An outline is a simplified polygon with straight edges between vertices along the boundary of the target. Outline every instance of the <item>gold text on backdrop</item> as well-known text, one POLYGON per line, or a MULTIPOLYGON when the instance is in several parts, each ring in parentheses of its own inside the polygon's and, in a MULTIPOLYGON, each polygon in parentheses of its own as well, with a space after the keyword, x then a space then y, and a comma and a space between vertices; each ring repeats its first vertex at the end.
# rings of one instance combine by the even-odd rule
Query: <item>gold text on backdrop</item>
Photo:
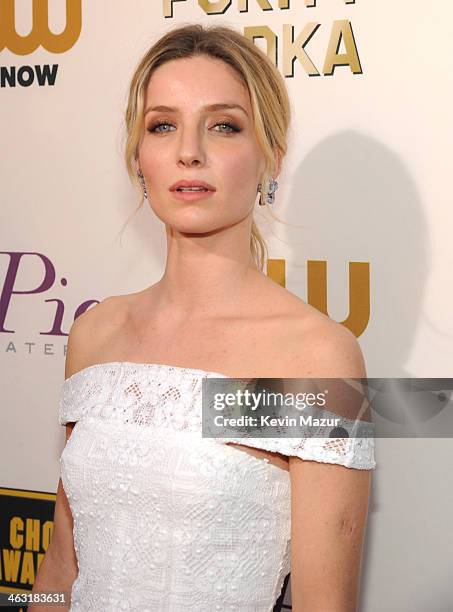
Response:
POLYGON ((58 34, 52 33, 49 28, 48 13, 48 0, 32 0, 32 29, 25 37, 16 32, 15 0, 0 0, 0 51, 6 48, 16 55, 27 55, 33 52, 40 46, 52 53, 64 53, 74 46, 80 36, 82 23, 82 15, 81 0, 66 0, 66 25, 64 30, 58 34))

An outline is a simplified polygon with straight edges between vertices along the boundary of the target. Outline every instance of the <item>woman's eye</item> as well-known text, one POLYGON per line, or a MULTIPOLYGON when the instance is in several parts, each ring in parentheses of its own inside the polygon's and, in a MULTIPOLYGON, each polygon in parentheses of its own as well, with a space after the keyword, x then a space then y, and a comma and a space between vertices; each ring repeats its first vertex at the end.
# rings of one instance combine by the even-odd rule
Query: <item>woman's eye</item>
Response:
MULTIPOLYGON (((163 126, 169 126, 172 124, 165 122, 161 122, 152 125, 146 129, 151 133, 158 133, 160 134, 168 132, 170 130, 159 130, 163 126)), ((237 126, 229 122, 219 122, 213 127, 224 126, 228 127, 228 131, 220 130, 220 132, 229 133, 239 132, 241 130, 237 126)))
POLYGON ((236 132, 238 132, 240 131, 238 127, 233 124, 229 122, 219 122, 221 123, 217 123, 214 127, 221 126, 227 126, 231 131, 226 133, 236 132))
POLYGON ((149 127, 148 128, 148 132, 153 133, 157 131, 157 133, 165 133, 158 130, 156 129, 164 125, 167 126, 171 124, 164 122, 160 122, 162 123, 157 123, 152 125, 149 127))

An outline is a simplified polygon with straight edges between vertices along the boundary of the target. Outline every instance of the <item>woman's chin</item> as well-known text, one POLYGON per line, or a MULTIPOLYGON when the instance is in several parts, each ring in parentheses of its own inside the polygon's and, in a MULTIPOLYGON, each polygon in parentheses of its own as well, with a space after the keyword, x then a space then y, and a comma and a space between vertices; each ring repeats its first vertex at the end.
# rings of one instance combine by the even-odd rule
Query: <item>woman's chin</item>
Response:
POLYGON ((167 221, 167 225, 172 229, 177 232, 181 234, 185 234, 200 235, 206 234, 213 233, 222 229, 223 225, 219 225, 219 223, 207 222, 189 222, 185 223, 181 222, 177 222, 171 223, 167 221))

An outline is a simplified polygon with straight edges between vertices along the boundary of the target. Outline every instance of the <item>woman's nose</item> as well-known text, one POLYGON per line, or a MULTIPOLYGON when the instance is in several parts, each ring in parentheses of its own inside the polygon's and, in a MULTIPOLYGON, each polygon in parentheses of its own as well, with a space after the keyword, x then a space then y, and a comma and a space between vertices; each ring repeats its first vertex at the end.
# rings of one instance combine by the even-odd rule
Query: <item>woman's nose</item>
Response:
POLYGON ((187 165, 192 164, 194 160, 201 162, 203 162, 205 158, 204 143, 201 135, 198 130, 186 130, 182 133, 177 146, 177 154, 180 160, 184 162, 187 165))

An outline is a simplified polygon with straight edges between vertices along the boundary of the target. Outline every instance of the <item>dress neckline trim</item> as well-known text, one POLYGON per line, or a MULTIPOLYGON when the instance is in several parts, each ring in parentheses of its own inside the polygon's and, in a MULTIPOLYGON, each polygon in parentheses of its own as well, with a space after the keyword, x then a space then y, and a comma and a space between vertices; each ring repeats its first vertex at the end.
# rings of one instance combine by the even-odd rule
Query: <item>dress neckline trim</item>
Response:
POLYGON ((111 361, 93 364, 85 367, 66 378, 63 382, 63 384, 73 380, 80 375, 89 371, 106 367, 111 368, 117 366, 128 368, 140 368, 158 370, 167 369, 179 372, 186 372, 189 374, 201 376, 211 376, 223 378, 233 378, 223 373, 194 368, 190 368, 168 364, 124 361, 111 361))

